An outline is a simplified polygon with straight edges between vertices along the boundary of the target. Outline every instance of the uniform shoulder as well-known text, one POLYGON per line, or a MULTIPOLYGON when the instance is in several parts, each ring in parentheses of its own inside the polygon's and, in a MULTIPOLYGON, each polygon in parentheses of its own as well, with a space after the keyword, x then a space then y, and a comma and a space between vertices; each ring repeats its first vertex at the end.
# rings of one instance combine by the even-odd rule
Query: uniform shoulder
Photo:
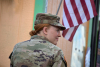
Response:
POLYGON ((62 54, 60 55, 64 55, 62 49, 58 47, 58 46, 51 43, 52 44, 51 48, 52 47, 54 51, 57 51, 55 52, 62 54))
POLYGON ((27 41, 20 42, 15 45, 13 51, 14 52, 16 48, 21 47, 23 43, 25 45, 26 44, 31 40, 25 40, 27 41))
POLYGON ((62 49, 57 46, 49 42, 48 43, 49 47, 54 49, 56 50, 60 50, 62 49))

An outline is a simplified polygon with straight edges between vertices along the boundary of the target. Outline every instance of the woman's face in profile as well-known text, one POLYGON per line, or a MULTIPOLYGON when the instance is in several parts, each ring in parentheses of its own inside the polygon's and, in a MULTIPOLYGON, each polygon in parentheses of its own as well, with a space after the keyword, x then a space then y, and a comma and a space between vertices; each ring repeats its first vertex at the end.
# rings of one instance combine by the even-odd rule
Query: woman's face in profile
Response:
POLYGON ((47 33, 46 37, 50 42, 56 45, 58 41, 59 37, 61 37, 60 33, 60 29, 59 28, 54 26, 50 26, 47 30, 47 33))

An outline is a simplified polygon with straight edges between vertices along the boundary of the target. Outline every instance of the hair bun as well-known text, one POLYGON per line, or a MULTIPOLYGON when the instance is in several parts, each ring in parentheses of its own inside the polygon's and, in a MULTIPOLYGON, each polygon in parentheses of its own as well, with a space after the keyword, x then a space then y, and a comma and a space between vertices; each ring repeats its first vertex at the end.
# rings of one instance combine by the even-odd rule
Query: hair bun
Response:
POLYGON ((28 33, 32 36, 35 35, 36 35, 36 31, 35 30, 33 31, 33 30, 28 33))

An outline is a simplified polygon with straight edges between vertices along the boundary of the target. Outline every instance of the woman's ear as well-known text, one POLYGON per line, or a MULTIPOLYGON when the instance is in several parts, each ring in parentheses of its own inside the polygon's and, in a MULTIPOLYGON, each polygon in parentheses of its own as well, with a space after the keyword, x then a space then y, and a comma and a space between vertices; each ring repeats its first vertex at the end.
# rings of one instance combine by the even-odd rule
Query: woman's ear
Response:
POLYGON ((46 36, 47 34, 48 27, 44 27, 43 30, 43 32, 46 36))

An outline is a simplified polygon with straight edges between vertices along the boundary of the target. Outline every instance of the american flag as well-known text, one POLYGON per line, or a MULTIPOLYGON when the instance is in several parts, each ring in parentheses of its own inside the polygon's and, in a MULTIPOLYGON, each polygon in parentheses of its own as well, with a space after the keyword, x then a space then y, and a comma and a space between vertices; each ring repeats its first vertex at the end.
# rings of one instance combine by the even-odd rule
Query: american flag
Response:
POLYGON ((65 29, 62 34, 64 36, 62 37, 66 37, 64 38, 70 41, 72 41, 76 31, 78 29, 79 25, 86 22, 92 18, 97 15, 97 13, 95 7, 94 0, 64 0, 63 13, 63 17, 62 24, 66 27, 66 31, 65 29))

